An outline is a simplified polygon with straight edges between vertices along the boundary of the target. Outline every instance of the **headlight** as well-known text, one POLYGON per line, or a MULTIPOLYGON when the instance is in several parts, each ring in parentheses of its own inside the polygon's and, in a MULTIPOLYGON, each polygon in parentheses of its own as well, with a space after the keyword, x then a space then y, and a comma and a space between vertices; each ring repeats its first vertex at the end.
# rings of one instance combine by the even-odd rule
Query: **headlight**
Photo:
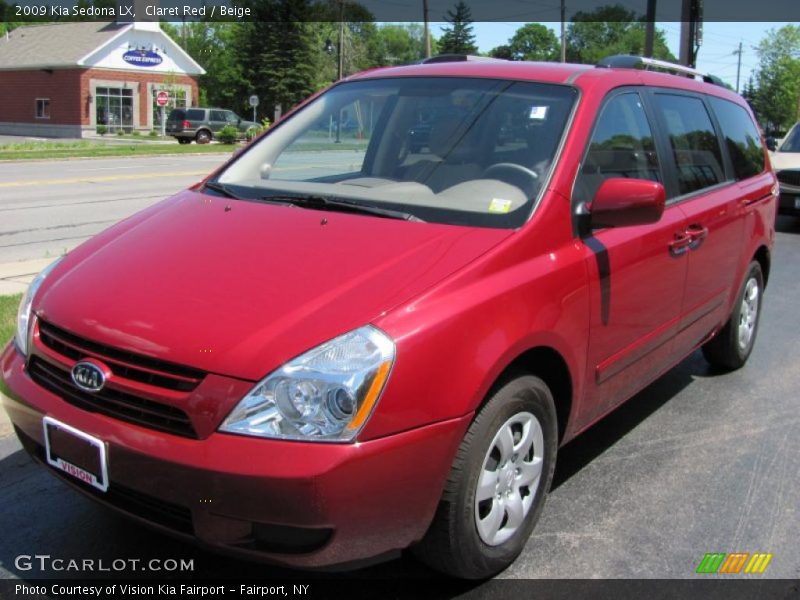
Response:
POLYGON ((15 342, 20 352, 27 357, 31 322, 31 309, 36 293, 44 280, 60 261, 64 257, 59 257, 39 273, 32 281, 23 297, 19 307, 17 318, 17 329, 15 337, 15 342))
POLYGON ((349 441, 353 439, 369 417, 387 381, 395 355, 394 343, 388 336, 372 326, 365 326, 329 341, 292 360, 265 378, 239 403, 220 427, 220 431, 261 437, 314 441, 349 441))

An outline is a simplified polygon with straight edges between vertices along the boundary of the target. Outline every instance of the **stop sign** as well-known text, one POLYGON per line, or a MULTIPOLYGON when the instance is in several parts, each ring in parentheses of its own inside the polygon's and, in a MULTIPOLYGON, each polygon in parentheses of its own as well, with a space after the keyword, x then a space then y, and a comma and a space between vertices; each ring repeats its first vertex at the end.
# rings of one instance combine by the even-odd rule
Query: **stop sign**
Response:
POLYGON ((163 107, 167 105, 170 99, 167 91, 159 91, 156 96, 156 102, 159 107, 163 107))

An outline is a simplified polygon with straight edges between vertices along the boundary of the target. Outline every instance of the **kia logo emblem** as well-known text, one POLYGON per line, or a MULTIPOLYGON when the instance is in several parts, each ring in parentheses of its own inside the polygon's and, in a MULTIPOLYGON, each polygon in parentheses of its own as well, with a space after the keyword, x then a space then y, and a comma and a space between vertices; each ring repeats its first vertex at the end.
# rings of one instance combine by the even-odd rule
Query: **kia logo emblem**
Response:
POLYGON ((82 361, 75 364, 71 371, 71 377, 76 386, 84 391, 95 392, 102 390, 106 382, 107 376, 105 370, 98 365, 87 361, 82 361))

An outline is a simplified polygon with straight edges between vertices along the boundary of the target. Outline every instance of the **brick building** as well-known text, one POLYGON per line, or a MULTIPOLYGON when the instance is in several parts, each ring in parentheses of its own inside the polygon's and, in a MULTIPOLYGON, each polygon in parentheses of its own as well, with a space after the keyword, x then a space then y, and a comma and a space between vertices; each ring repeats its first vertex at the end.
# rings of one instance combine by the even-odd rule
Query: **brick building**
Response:
POLYGON ((171 102, 168 108, 194 106, 199 101, 196 77, 205 71, 154 22, 119 23, 97 22, 76 22, 19 27, 0 39, 0 134, 8 134, 53 137, 80 137, 102 125, 112 132, 120 128, 126 131, 160 128, 160 112, 155 102, 155 94, 163 88, 170 92, 171 102))

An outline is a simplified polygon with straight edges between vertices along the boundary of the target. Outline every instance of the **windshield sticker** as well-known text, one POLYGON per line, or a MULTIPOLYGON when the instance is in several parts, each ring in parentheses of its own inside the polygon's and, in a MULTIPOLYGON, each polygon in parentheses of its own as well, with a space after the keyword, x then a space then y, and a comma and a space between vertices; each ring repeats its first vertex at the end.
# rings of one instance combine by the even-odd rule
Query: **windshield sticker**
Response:
POLYGON ((489 213, 499 213, 504 214, 509 212, 512 205, 512 201, 508 200, 493 198, 489 205, 489 213))
POLYGON ((532 106, 530 110, 529 117, 530 120, 542 120, 546 119, 547 114, 548 110, 548 106, 532 106))

